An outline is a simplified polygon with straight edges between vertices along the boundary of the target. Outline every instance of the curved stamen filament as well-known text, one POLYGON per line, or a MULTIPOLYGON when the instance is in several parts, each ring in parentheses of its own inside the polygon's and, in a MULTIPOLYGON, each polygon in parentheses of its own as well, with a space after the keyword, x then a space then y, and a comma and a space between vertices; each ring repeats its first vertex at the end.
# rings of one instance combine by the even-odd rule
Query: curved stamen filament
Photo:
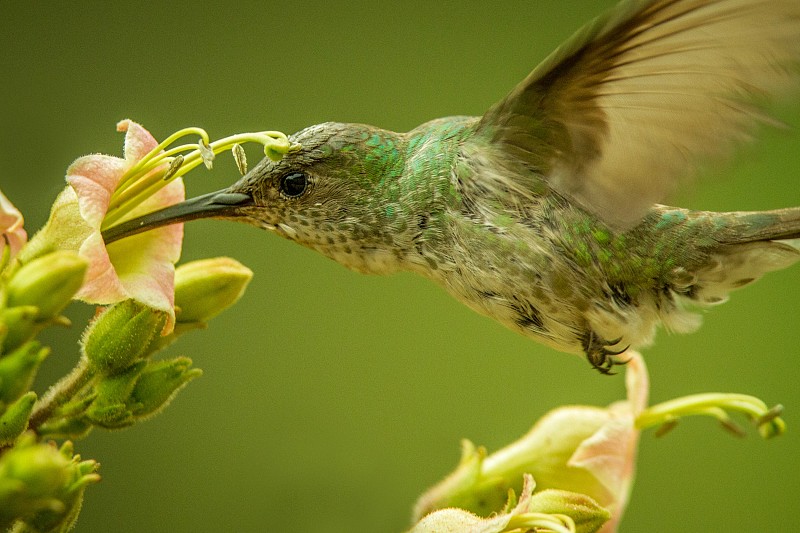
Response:
POLYGON ((741 432, 728 414, 728 411, 740 412, 746 415, 756 423, 762 436, 766 438, 782 434, 785 429, 785 422, 780 418, 781 406, 770 408, 760 399, 748 395, 727 393, 708 393, 682 397, 652 406, 641 412, 636 420, 636 428, 643 429, 654 426, 671 425, 680 417, 701 415, 716 418, 728 429, 736 433, 741 432))
POLYGON ((286 135, 276 131, 268 131, 236 134, 210 143, 207 133, 200 128, 186 128, 171 135, 135 164, 125 173, 112 197, 102 225, 104 229, 116 223, 147 198, 153 195, 173 180, 184 175, 203 162, 210 168, 212 156, 248 142, 263 144, 265 155, 274 160, 279 159, 293 148, 286 135), (186 144, 166 149, 170 145, 182 137, 195 134, 200 136, 199 142, 186 144))
MULTIPOLYGON (((198 127, 189 127, 180 130, 172 134, 159 144, 151 151, 135 164, 126 172, 117 188, 117 191, 123 190, 136 176, 142 173, 141 169, 151 161, 155 157, 162 155, 162 151, 168 146, 174 143, 181 138, 190 135, 197 135, 207 143, 209 139, 207 132, 203 129, 198 127)), ((176 150, 173 149, 166 153, 172 152, 176 150)))

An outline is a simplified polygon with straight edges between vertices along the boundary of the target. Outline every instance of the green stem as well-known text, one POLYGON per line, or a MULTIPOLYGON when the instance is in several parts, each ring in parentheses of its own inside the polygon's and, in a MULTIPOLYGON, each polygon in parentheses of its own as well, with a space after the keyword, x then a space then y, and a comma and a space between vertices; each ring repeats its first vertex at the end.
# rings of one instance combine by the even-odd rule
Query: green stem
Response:
POLYGON ((87 361, 83 356, 70 373, 51 386, 42 398, 37 402, 29 422, 29 429, 36 431, 42 424, 46 422, 56 409, 67 402, 91 380, 94 375, 90 369, 87 361))

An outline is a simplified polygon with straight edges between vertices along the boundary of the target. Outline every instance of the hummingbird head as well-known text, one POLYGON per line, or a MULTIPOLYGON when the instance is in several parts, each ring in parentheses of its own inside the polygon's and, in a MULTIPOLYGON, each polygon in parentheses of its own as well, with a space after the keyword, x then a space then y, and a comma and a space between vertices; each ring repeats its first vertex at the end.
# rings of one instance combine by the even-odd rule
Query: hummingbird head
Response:
POLYGON ((320 252, 355 270, 384 272, 395 268, 398 257, 396 250, 404 238, 399 228, 405 226, 401 211, 392 206, 391 193, 404 169, 404 137, 399 134, 365 125, 336 123, 324 123, 301 130, 289 138, 297 146, 277 162, 264 158, 235 184, 223 190, 200 196, 110 228, 102 234, 107 243, 160 226, 202 218, 230 219, 261 227, 320 252))

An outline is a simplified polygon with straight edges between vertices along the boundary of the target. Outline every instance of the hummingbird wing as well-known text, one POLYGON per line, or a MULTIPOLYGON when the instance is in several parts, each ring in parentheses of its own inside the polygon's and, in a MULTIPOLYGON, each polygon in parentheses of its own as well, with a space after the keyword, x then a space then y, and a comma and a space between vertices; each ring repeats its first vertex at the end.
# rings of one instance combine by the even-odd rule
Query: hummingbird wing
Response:
POLYGON ((609 12, 587 25, 546 59, 504 99, 483 115, 477 130, 504 153, 540 173, 554 189, 570 197, 619 230, 633 226, 653 204, 662 200, 682 178, 690 176, 700 162, 728 154, 736 145, 751 138, 755 125, 774 122, 763 112, 763 105, 792 87, 797 78, 800 55, 800 0, 625 0, 609 12))

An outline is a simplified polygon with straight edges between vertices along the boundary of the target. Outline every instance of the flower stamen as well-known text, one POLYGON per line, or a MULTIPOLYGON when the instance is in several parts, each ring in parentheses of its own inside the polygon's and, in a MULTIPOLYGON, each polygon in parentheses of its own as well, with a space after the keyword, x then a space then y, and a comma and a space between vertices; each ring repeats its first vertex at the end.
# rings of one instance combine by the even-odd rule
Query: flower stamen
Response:
POLYGON ((297 145, 290 142, 285 134, 275 131, 267 131, 237 134, 210 143, 208 134, 201 128, 192 127, 183 129, 171 135, 126 171, 111 199, 101 229, 106 229, 121 220, 145 199, 153 195, 173 180, 184 175, 202 163, 210 169, 216 154, 229 150, 233 151, 237 167, 243 175, 246 171, 246 164, 241 143, 254 142, 262 145, 266 156, 273 160, 279 160, 288 152, 296 149, 297 145), (167 148, 179 139, 188 135, 199 135, 200 141, 167 148))
POLYGON ((247 163, 246 154, 240 143, 235 143, 231 150, 238 169, 241 175, 245 175, 247 172, 247 163))
POLYGON ((735 423, 729 415, 728 411, 740 412, 748 416, 755 424, 763 438, 769 438, 782 434, 785 430, 785 422, 780 417, 782 406, 778 405, 770 408, 761 400, 749 395, 726 393, 707 393, 687 396, 661 403, 645 409, 636 419, 636 426, 640 429, 656 426, 663 426, 656 433, 661 436, 674 426, 680 417, 701 415, 716 418, 727 430, 736 435, 744 435, 744 430, 735 423))

